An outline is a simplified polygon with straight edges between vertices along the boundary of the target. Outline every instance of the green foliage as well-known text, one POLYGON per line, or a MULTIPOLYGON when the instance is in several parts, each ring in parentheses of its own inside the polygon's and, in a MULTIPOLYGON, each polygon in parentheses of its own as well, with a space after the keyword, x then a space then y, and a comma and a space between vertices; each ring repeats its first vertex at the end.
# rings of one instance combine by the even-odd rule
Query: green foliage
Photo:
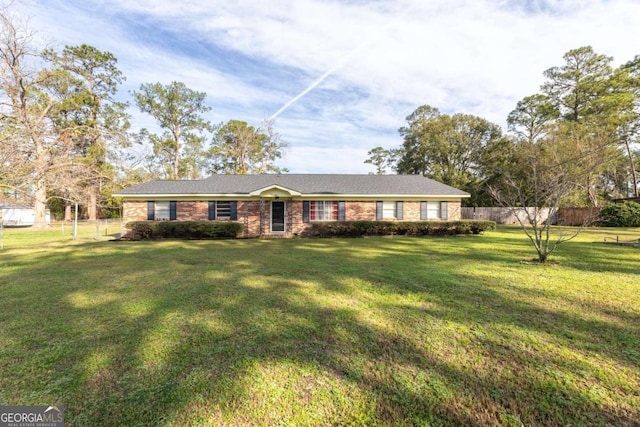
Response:
POLYGON ((634 189, 636 184, 635 168, 629 146, 638 137, 639 113, 637 82, 634 78, 634 63, 629 63, 614 70, 611 65, 613 58, 595 53, 589 45, 571 50, 563 56, 565 63, 561 66, 553 67, 543 72, 547 80, 541 88, 550 102, 560 113, 558 124, 570 125, 573 129, 572 134, 581 134, 575 146, 578 158, 589 158, 590 164, 582 173, 581 185, 585 200, 592 206, 598 206, 604 199, 620 197, 626 190, 629 175, 633 175, 634 189), (629 163, 623 180, 618 179, 609 172, 616 169, 619 158, 618 148, 626 148, 629 163))
POLYGON ((325 222, 316 222, 312 223, 310 235, 320 237, 353 237, 376 236, 402 235, 409 236, 438 236, 464 234, 479 234, 484 231, 494 230, 496 225, 494 221, 482 221, 471 220, 467 221, 441 221, 405 222, 377 221, 347 221, 325 222))
POLYGON ((537 141, 546 134, 549 124, 559 116, 559 112, 546 95, 540 94, 529 96, 518 102, 516 107, 508 116, 507 121, 509 129, 522 141, 533 142, 537 141))
POLYGON ((168 169, 164 171, 169 179, 198 178, 205 154, 203 149, 204 133, 212 130, 211 124, 200 116, 212 108, 205 105, 206 93, 194 91, 181 82, 174 81, 166 86, 159 83, 141 84, 139 92, 133 92, 136 104, 141 111, 152 116, 164 131, 162 135, 149 135, 149 140, 153 147, 153 155, 150 159, 157 163, 159 167, 170 165, 168 169))
POLYGON ((125 79, 117 65, 117 58, 111 52, 103 52, 92 46, 84 44, 77 46, 67 46, 60 52, 45 50, 42 55, 54 68, 50 73, 54 78, 50 89, 61 99, 50 112, 50 117, 62 139, 73 147, 77 158, 76 163, 84 165, 85 171, 72 174, 65 180, 65 185, 56 191, 55 197, 82 202, 89 201, 88 211, 90 219, 95 219, 99 205, 104 205, 112 190, 110 186, 117 178, 117 166, 122 155, 121 150, 130 146, 127 132, 130 126, 129 117, 126 111, 128 104, 114 99, 120 85, 125 79), (72 181, 79 181, 74 192, 72 181))
POLYGON ((401 154, 401 149, 386 149, 380 146, 378 146, 368 151, 368 157, 363 163, 373 165, 376 169, 376 174, 386 174, 388 168, 395 170, 397 166, 398 159, 401 154))
POLYGON ((281 141, 279 134, 274 131, 271 122, 266 121, 257 129, 243 121, 231 120, 218 129, 212 142, 210 153, 210 170, 214 173, 237 174, 259 174, 273 172, 285 172, 275 165, 275 161, 281 158, 287 144, 281 141))
POLYGON ((613 72, 611 65, 613 58, 605 55, 596 54, 590 45, 567 51, 563 57, 565 63, 561 66, 552 67, 543 73, 547 80, 541 87, 544 93, 548 96, 552 103, 560 112, 565 120, 577 122, 592 121, 597 115, 606 114, 615 96, 609 89, 608 81, 613 72))
POLYGON ((482 118, 466 114, 447 115, 440 113, 438 109, 424 104, 407 117, 408 126, 399 129, 400 134, 405 138, 397 167, 398 174, 420 174, 471 193, 475 191, 482 177, 476 172, 481 168, 482 152, 485 147, 503 137, 500 127, 482 118))
POLYGON ((157 222, 145 221, 135 221, 127 223, 126 227, 132 231, 133 238, 142 240, 168 238, 189 239, 216 239, 235 238, 244 230, 244 225, 236 222, 218 222, 196 221, 161 221, 157 222))
POLYGON ((640 227, 640 203, 632 202, 627 201, 627 202, 611 204, 607 206, 600 211, 600 221, 603 226, 612 227, 640 227))

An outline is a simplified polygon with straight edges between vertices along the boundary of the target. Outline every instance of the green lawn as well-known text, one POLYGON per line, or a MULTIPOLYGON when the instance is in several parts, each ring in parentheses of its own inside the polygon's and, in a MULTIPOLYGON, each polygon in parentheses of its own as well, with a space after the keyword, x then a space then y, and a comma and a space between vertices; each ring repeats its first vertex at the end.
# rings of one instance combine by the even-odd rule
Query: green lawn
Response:
POLYGON ((594 229, 561 246, 549 266, 521 261, 535 257, 523 234, 513 227, 482 235, 441 238, 397 238, 127 242, 85 241, 6 247, 0 254, 0 405, 65 405, 67 425, 212 425, 302 425, 375 425, 640 426, 640 249, 599 243, 606 237, 640 238, 640 229, 594 229))

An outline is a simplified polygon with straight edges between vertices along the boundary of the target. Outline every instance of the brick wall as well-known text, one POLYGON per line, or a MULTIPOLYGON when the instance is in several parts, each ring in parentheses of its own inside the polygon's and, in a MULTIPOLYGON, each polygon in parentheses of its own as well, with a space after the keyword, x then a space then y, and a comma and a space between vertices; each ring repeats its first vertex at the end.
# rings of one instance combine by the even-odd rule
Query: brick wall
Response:
POLYGON ((125 201, 123 207, 123 222, 138 221, 143 221, 147 220, 147 201, 125 201))
POLYGON ((209 210, 208 201, 179 201, 176 205, 176 216, 177 220, 184 221, 204 221, 208 220, 208 216, 209 210))
POLYGON ((404 202, 403 207, 404 210, 403 215, 403 221, 420 221, 420 202, 410 201, 412 202, 404 202))
POLYGON ((346 220, 357 221, 376 220, 376 201, 367 201, 355 202, 347 201, 345 208, 345 216, 346 220))
POLYGON ((459 201, 449 201, 448 204, 448 220, 453 221, 461 220, 462 216, 461 202, 459 201))
POLYGON ((260 226, 260 201, 238 201, 238 221, 244 224, 245 229, 243 233, 243 237, 258 237, 261 235, 260 226))
MULTIPOLYGON (((260 216, 261 204, 259 200, 242 200, 237 203, 238 217, 237 221, 243 223, 245 227, 242 237, 257 237, 270 234, 270 224, 271 206, 270 201, 265 200, 263 205, 264 215, 262 222, 260 216)), ((176 207, 177 221, 208 221, 208 201, 178 201, 176 207)), ((286 201, 286 232, 304 236, 311 227, 311 223, 304 223, 302 214, 303 206, 302 201, 286 201)), ((366 221, 376 221, 376 201, 347 201, 345 208, 346 220, 351 221, 361 220, 366 221)), ((143 221, 147 219, 147 201, 125 201, 123 208, 123 219, 125 223, 131 221, 143 221)), ((420 202, 409 201, 404 203, 403 221, 420 221, 420 202)), ((448 220, 461 220, 461 202, 448 202, 448 220)))
POLYGON ((305 233, 310 227, 310 223, 303 223, 303 205, 302 201, 293 201, 288 204, 287 208, 291 215, 291 232, 298 235, 305 235, 305 233))

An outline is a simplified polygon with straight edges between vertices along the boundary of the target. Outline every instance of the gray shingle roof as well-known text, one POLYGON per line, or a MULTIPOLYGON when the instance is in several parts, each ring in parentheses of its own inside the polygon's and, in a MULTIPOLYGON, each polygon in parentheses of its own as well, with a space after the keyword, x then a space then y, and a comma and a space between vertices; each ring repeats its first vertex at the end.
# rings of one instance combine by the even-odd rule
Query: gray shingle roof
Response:
POLYGON ((324 195, 355 195, 372 196, 379 195, 436 196, 469 197, 468 193, 419 175, 354 175, 332 174, 265 174, 261 175, 214 175, 204 180, 152 181, 123 190, 114 195, 120 196, 153 195, 223 195, 227 194, 242 195, 248 195, 254 191, 275 185, 299 192, 303 194, 324 195))

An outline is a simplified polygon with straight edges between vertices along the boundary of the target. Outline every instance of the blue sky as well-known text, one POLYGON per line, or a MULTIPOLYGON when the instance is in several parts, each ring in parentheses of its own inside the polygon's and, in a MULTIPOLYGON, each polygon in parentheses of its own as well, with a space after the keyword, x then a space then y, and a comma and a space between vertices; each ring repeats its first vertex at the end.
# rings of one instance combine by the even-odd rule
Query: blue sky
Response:
MULTIPOLYGON (((213 124, 235 119, 257 126, 306 90, 310 90, 275 117, 275 128, 289 145, 285 158, 279 164, 294 173, 367 173, 374 169, 364 163, 367 151, 376 146, 392 148, 403 143, 397 129, 405 124, 405 117, 420 105, 428 104, 448 113, 476 114, 502 126, 519 99, 538 91, 544 70, 562 63, 562 55, 570 49, 591 44, 596 52, 613 56, 615 66, 640 54, 640 0, 399 0, 395 1, 369 0, 333 1, 327 0, 26 0, 20 6, 41 38, 58 47, 87 43, 115 55, 126 78, 120 96, 129 101, 129 91, 138 89, 141 83, 181 81, 193 89, 206 92, 212 111, 206 116, 213 124)), ((134 126, 153 128, 152 120, 131 108, 134 126)))

